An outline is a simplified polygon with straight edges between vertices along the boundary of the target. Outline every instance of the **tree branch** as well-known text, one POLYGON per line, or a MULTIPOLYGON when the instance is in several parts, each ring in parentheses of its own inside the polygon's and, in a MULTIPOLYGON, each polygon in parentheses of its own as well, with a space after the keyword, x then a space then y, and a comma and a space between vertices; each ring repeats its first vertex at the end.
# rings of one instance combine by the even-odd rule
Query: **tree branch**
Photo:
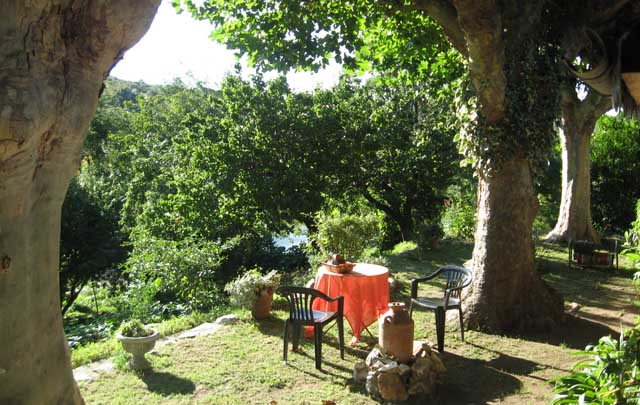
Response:
POLYGON ((596 120, 602 115, 612 108, 612 101, 610 96, 604 96, 600 94, 592 89, 590 89, 586 98, 580 103, 579 110, 579 114, 585 115, 589 114, 593 120, 596 120))
POLYGON ((370 194, 366 187, 362 187, 361 186, 360 191, 365 199, 371 203, 374 207, 380 210, 393 217, 394 211, 390 206, 383 203, 379 201, 370 194))
POLYGON ((596 24, 601 23, 607 23, 618 15, 622 9, 632 2, 632 0, 594 0, 590 8, 593 12, 594 17, 592 22, 596 24))
POLYGON ((442 28, 445 34, 455 49, 464 56, 468 58, 468 53, 464 34, 458 23, 456 10, 453 6, 450 1, 444 0, 413 0, 413 7, 424 12, 435 20, 442 28))
POLYGON ((500 13, 495 0, 454 0, 454 4, 458 12, 458 23, 465 35, 468 52, 470 74, 479 99, 482 111, 487 120, 488 124, 496 123, 504 117, 505 111, 505 96, 506 80, 503 69, 505 62, 505 47, 502 35, 503 28, 500 13))

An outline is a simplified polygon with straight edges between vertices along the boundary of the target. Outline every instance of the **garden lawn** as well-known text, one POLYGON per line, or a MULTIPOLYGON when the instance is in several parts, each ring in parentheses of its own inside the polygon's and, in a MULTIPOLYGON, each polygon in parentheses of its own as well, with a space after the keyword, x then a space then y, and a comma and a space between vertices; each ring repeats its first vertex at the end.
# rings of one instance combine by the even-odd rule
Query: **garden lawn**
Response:
MULTIPOLYGON (((330 330, 323 343, 323 372, 314 369, 312 341, 303 341, 299 354, 290 352, 288 365, 282 364, 282 335, 286 314, 283 301, 276 300, 273 315, 265 321, 253 323, 247 312, 242 312, 238 324, 223 327, 217 334, 177 342, 160 348, 157 353, 148 355, 154 370, 142 375, 127 370, 104 374, 96 381, 78 383, 87 404, 188 404, 195 403, 268 404, 272 401, 282 404, 320 404, 324 401, 333 401, 340 404, 361 404, 376 403, 366 394, 363 384, 352 381, 353 364, 363 360, 376 341, 365 332, 362 341, 354 348, 346 347, 345 360, 339 358, 335 326, 330 330)), ((576 360, 571 353, 598 339, 601 335, 618 333, 620 321, 624 325, 633 321, 631 271, 621 271, 568 268, 566 264, 566 250, 544 245, 538 247, 539 268, 545 279, 564 294, 567 303, 576 302, 582 306, 576 316, 568 315, 565 324, 545 333, 500 336, 471 331, 465 332, 465 342, 461 342, 456 320, 448 320, 443 359, 448 372, 433 403, 502 403, 525 404, 548 403, 553 396, 549 379, 567 372, 576 360)), ((402 288, 393 294, 391 298, 407 301, 409 290, 408 279, 425 274, 446 263, 461 264, 471 256, 471 245, 448 242, 440 251, 429 253, 424 261, 416 261, 410 252, 392 257, 390 267, 394 275, 403 282, 402 288)), ((416 323, 415 340, 436 341, 433 313, 418 311, 413 313, 416 323)), ((377 336, 377 324, 368 329, 377 336)), ((347 343, 350 337, 350 329, 345 325, 347 343)), ((415 399, 413 403, 425 403, 424 399, 415 399)))

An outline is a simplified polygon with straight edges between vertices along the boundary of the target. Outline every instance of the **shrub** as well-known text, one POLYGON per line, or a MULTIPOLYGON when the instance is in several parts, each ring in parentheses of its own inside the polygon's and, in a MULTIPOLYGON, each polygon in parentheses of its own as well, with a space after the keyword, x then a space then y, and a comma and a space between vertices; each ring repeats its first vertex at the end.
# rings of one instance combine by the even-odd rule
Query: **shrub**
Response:
POLYGON ((280 283, 280 276, 276 270, 272 270, 268 273, 264 275, 256 268, 246 272, 236 279, 226 285, 224 290, 230 295, 230 300, 233 305, 246 308, 250 308, 260 296, 272 293, 274 289, 278 287, 280 283))
POLYGON ((631 224, 631 228, 625 232, 625 244, 626 248, 621 253, 628 259, 633 262, 635 268, 640 268, 640 200, 638 200, 636 204, 636 217, 635 221, 631 224))
POLYGON ((152 335, 153 331, 149 328, 144 325, 141 320, 137 319, 133 319, 129 321, 122 324, 119 331, 122 336, 129 337, 144 337, 152 335))
POLYGON ((79 296, 83 289, 89 282, 104 281, 112 285, 116 284, 120 276, 119 266, 125 261, 127 250, 121 246, 124 237, 118 230, 116 217, 112 211, 103 209, 100 203, 90 196, 79 183, 75 177, 70 184, 63 206, 61 221, 60 260, 60 298, 63 316, 79 296))
POLYGON ((339 253, 349 261, 357 261, 362 255, 366 248, 373 246, 380 236, 378 231, 381 225, 379 216, 371 214, 367 215, 347 214, 343 214, 335 211, 328 215, 321 213, 317 217, 318 228, 318 232, 315 239, 319 246, 322 254, 326 256, 332 253, 339 253))
POLYGON ((223 284, 237 277, 241 269, 262 268, 274 269, 284 274, 297 271, 303 268, 308 268, 309 262, 307 255, 303 247, 299 246, 293 246, 287 249, 275 245, 271 235, 262 236, 250 233, 242 234, 228 240, 222 245, 220 274, 219 278, 223 284))
POLYGON ((429 250, 432 246, 432 241, 435 239, 440 240, 444 235, 443 229, 437 224, 422 224, 417 227, 415 234, 415 240, 420 249, 425 250, 429 250))
POLYGON ((452 238, 473 239, 476 219, 476 187, 474 183, 470 181, 464 181, 459 184, 450 186, 447 192, 448 196, 445 202, 445 209, 442 216, 441 221, 443 229, 445 235, 452 238))
POLYGON ((559 206, 557 202, 551 200, 547 194, 538 194, 539 209, 534 221, 533 227, 534 235, 537 237, 545 235, 552 230, 556 223, 558 216, 559 206))
POLYGON ((640 126, 636 120, 625 118, 621 116, 613 117, 605 115, 599 119, 591 141, 591 167, 592 189, 591 196, 593 220, 604 229, 612 228, 619 230, 626 229, 628 225, 634 218, 634 204, 640 196, 640 126))
POLYGON ((205 310, 211 308, 220 301, 221 297, 219 292, 221 283, 219 279, 220 257, 221 248, 212 242, 190 239, 175 241, 151 238, 146 234, 137 234, 134 240, 134 247, 131 255, 126 264, 126 272, 131 282, 130 287, 125 294, 125 304, 135 317, 148 321, 161 319, 170 315, 186 313, 195 310, 205 310))
POLYGON ((585 355, 589 357, 575 364, 571 373, 556 379, 554 390, 557 394, 553 401, 554 404, 580 404, 587 403, 610 404, 637 404, 640 399, 640 386, 638 378, 640 371, 640 325, 621 334, 618 341, 608 336, 602 337, 597 345, 589 346, 577 355, 585 355))

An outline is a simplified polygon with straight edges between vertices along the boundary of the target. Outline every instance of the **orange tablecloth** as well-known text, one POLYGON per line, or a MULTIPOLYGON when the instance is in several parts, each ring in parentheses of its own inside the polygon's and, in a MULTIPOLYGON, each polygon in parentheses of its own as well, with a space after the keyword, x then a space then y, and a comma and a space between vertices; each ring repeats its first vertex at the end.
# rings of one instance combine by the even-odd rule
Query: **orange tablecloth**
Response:
MULTIPOLYGON (((344 315, 352 329, 353 336, 358 339, 365 328, 378 320, 379 316, 388 310, 389 294, 389 287, 388 282, 389 272, 387 268, 382 266, 363 263, 357 263, 352 272, 343 275, 330 272, 323 267, 319 267, 315 282, 314 288, 323 292, 331 297, 344 296, 344 315)), ((320 299, 316 299, 313 304, 313 309, 323 311, 337 311, 337 302, 329 303, 320 299)))

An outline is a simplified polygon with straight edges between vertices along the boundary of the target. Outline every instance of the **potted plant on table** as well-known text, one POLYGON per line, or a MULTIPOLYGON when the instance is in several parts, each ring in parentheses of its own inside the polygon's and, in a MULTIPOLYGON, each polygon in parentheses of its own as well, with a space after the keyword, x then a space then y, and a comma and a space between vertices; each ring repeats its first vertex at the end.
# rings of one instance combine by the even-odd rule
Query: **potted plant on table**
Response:
POLYGON ((139 319, 135 319, 122 324, 119 331, 116 335, 122 344, 125 351, 132 354, 132 358, 129 362, 130 368, 138 370, 142 370, 150 368, 150 364, 144 355, 148 352, 152 350, 156 342, 160 336, 159 332, 146 326, 139 319))
POLYGON ((271 306, 273 298, 273 293, 280 283, 280 276, 275 269, 265 274, 261 274, 259 270, 255 268, 248 271, 225 286, 225 291, 230 295, 230 299, 232 304, 240 307, 251 308, 253 319, 260 320, 268 317, 271 311, 271 306))

